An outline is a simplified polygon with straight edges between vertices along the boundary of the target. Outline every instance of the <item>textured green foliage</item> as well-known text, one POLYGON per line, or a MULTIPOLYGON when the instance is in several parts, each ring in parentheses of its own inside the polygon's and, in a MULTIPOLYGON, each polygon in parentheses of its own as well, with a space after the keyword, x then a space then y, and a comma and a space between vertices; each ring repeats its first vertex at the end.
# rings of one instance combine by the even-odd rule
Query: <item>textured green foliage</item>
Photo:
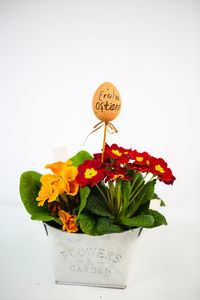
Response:
POLYGON ((57 224, 62 225, 63 225, 62 220, 61 222, 60 218, 55 218, 53 219, 57 224))
POLYGON ((43 211, 47 209, 43 207, 39 208, 38 206, 38 202, 36 200, 39 191, 41 186, 40 180, 41 174, 38 173, 33 171, 27 171, 22 174, 20 180, 20 195, 23 203, 27 211, 31 214, 37 213, 39 211, 43 210, 43 211))
POLYGON ((90 160, 94 158, 86 151, 79 151, 76 155, 69 159, 73 162, 73 166, 77 167, 81 164, 86 160, 90 160))
POLYGON ((138 209, 137 210, 136 214, 134 215, 146 214, 149 209, 150 204, 150 200, 149 202, 145 202, 144 204, 140 205, 138 209))
MULTIPOLYGON (((163 215, 156 211, 149 209, 150 201, 153 199, 161 200, 161 206, 165 205, 163 201, 154 192, 154 190, 156 179, 150 181, 145 184, 143 175, 132 170, 127 174, 136 180, 133 183, 129 181, 120 181, 120 191, 111 184, 109 186, 113 192, 108 194, 108 189, 103 182, 99 183, 98 186, 101 190, 100 192, 96 187, 90 188, 87 186, 80 188, 80 203, 78 207, 74 208, 73 213, 77 215, 76 223, 85 234, 94 235, 100 235, 121 232, 125 229, 138 227, 151 228, 163 225, 167 225, 167 221, 163 215), (112 207, 113 203, 117 204, 114 208, 112 207), (107 204, 106 197, 109 201, 109 205, 107 204), (132 200, 131 204, 129 205, 131 198, 132 200), (115 211, 116 217, 113 216, 115 211), (121 205, 117 206, 121 201, 121 205)), ((41 186, 40 180, 41 174, 33 171, 29 171, 22 174, 20 181, 20 194, 26 210, 30 213, 33 220, 54 221, 61 225, 63 224, 60 219, 52 216, 50 210, 49 212, 46 202, 43 207, 38 207, 38 203, 36 199, 41 186)), ((77 167, 87 159, 94 159, 87 151, 81 151, 71 158, 73 165, 77 167)))
POLYGON ((135 206, 135 198, 130 205, 129 203, 129 205, 127 211, 128 215, 129 214, 133 211, 133 209, 135 206))
POLYGON ((154 193, 153 199, 155 199, 160 200, 160 199, 156 193, 154 193))
MULTIPOLYGON (((131 183, 131 187, 133 185, 132 193, 133 193, 135 189, 139 186, 139 188, 136 192, 144 186, 144 182, 142 182, 143 180, 144 179, 142 174, 141 173, 137 173, 133 170, 132 170, 127 174, 135 180, 131 183)), ((129 210, 129 212, 132 211, 132 210, 135 205, 136 200, 134 198, 134 200, 129 206, 128 212, 129 210)))
POLYGON ((165 206, 165 204, 163 200, 159 198, 159 197, 155 192, 153 198, 154 199, 160 200, 160 206, 165 206))
POLYGON ((51 221, 53 220, 60 225, 62 225, 62 223, 60 219, 58 218, 56 218, 51 215, 50 214, 49 210, 48 212, 44 212, 46 213, 42 212, 41 214, 41 212, 34 215, 34 213, 31 217, 32 220, 44 221, 45 222, 51 221))
POLYGON ((79 205, 73 209, 72 212, 73 215, 78 215, 80 205, 79 205))
POLYGON ((151 181, 146 183, 142 189, 141 191, 136 198, 136 204, 138 200, 139 202, 141 198, 143 198, 142 203, 148 202, 149 201, 153 199, 154 195, 154 189, 156 181, 155 179, 151 181))
POLYGON ((84 213, 82 212, 80 216, 80 221, 79 219, 80 225, 80 227, 83 232, 90 235, 96 235, 95 226, 96 228, 96 218, 92 214, 88 212, 84 212, 84 213))
POLYGON ((101 235, 103 234, 116 233, 121 232, 123 231, 123 227, 119 225, 115 224, 114 225, 114 220, 112 220, 108 218, 105 218, 101 217, 103 218, 98 218, 96 229, 96 232, 101 235))
POLYGON ((133 217, 131 218, 123 217, 120 219, 120 223, 127 226, 132 227, 142 227, 147 228, 151 227, 154 223, 154 219, 153 216, 149 215, 138 215, 140 216, 133 217))
POLYGON ((80 218, 80 227, 83 232, 90 235, 101 235, 111 233, 123 232, 123 227, 114 223, 114 220, 110 219, 111 218, 101 217, 97 218, 97 216, 96 216, 91 213, 87 211, 85 211, 81 213, 80 218))
POLYGON ((133 216, 141 205, 147 202, 148 202, 153 199, 154 193, 154 188, 156 181, 157 180, 154 180, 147 182, 141 189, 132 205, 130 207, 129 211, 131 216, 133 216))
POLYGON ((52 216, 46 205, 42 206, 43 207, 38 207, 38 203, 36 200, 39 191, 41 186, 40 180, 41 174, 38 173, 34 171, 27 171, 22 174, 20 180, 20 193, 22 201, 28 213, 33 217, 30 217, 34 220, 50 221, 53 220, 58 221, 59 219, 52 216))
MULTIPOLYGON (((141 184, 139 183, 144 180, 142 179, 144 178, 142 174, 143 173, 137 173, 136 171, 132 171, 134 172, 133 178, 135 181, 134 180, 134 185, 135 187, 139 185, 137 184, 141 184)), ((139 186, 143 186, 145 184, 143 183, 139 186)))
POLYGON ((122 197, 124 198, 125 202, 126 202, 130 200, 131 190, 131 185, 130 181, 123 181, 122 184, 122 197))
POLYGON ((162 199, 160 205, 160 206, 164 206, 165 207, 166 206, 164 201, 162 199))
POLYGON ((86 186, 82 188, 80 186, 80 202, 78 214, 78 215, 76 219, 76 223, 79 219, 80 215, 82 211, 85 207, 87 202, 87 199, 90 193, 90 190, 88 186, 86 186))
POLYGON ((98 192, 96 188, 93 188, 87 200, 86 208, 91 212, 99 216, 108 217, 113 218, 114 217, 110 212, 108 209, 107 205, 102 195, 98 192))
POLYGON ((149 210, 147 213, 154 218, 154 222, 151 226, 151 228, 157 227, 163 225, 167 225, 167 223, 166 219, 162 214, 157 211, 150 209, 149 210))

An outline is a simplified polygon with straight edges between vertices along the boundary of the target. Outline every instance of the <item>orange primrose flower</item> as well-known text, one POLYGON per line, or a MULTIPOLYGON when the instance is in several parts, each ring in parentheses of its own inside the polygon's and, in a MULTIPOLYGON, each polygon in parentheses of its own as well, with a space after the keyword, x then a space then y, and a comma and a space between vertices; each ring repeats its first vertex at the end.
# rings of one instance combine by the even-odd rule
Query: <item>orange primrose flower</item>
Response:
POLYGON ((61 161, 60 161, 50 164, 48 164, 44 167, 50 169, 51 169, 51 171, 55 174, 53 175, 60 176, 61 173, 63 169, 64 164, 66 166, 70 166, 72 165, 72 161, 66 161, 65 163, 61 161))
POLYGON ((55 163, 46 165, 45 168, 50 168, 54 174, 54 175, 59 176, 59 181, 63 182, 64 185, 65 183, 65 189, 64 191, 69 195, 75 196, 78 192, 79 186, 80 185, 76 183, 75 179, 78 172, 76 167, 72 166, 72 161, 68 160, 70 161, 66 161, 65 163, 60 161, 55 163))
POLYGON ((63 231, 72 232, 77 232, 78 230, 78 228, 76 224, 75 223, 76 215, 71 215, 63 210, 59 210, 59 214, 58 212, 61 221, 62 221, 63 224, 62 229, 63 231))
POLYGON ((58 215, 58 213, 61 208, 60 204, 57 202, 50 202, 52 203, 47 203, 48 209, 51 213, 51 214, 53 217, 57 217, 58 215))
POLYGON ((36 201, 40 201, 38 202, 38 206, 43 206, 45 201, 48 200, 48 202, 50 202, 55 201, 59 194, 59 193, 58 189, 54 189, 53 186, 54 182, 52 180, 51 174, 48 174, 41 176, 40 182, 41 180, 42 184, 42 185, 40 190, 36 199, 36 201), (49 177, 47 176, 50 175, 49 177), (48 180, 49 178, 49 182, 48 180))
POLYGON ((46 165, 45 167, 51 169, 54 174, 48 174, 41 176, 40 182, 41 180, 42 185, 37 198, 36 199, 38 202, 38 206, 43 206, 46 200, 49 202, 51 202, 55 201, 58 196, 64 193, 74 196, 78 193, 79 188, 79 184, 77 184, 75 180, 77 173, 78 172, 76 167, 72 166, 72 161, 62 162, 60 161, 55 163, 46 165))

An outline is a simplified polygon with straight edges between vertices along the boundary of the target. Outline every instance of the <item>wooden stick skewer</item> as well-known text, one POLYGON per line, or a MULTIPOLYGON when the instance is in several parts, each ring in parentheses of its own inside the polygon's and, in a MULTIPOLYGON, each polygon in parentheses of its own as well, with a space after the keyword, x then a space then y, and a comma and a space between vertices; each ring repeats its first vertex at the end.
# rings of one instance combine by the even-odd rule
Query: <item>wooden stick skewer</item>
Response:
POLYGON ((104 134, 103 143, 103 148, 101 161, 102 161, 103 163, 104 159, 105 146, 106 138, 107 126, 108 122, 105 122, 104 134))

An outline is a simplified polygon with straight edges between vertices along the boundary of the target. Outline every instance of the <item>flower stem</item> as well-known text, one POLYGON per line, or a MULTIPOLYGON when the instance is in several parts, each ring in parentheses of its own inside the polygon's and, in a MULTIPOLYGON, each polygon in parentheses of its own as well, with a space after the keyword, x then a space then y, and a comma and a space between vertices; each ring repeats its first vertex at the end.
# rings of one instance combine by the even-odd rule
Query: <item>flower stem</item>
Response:
POLYGON ((61 194, 60 196, 61 200, 61 203, 64 204, 64 205, 68 212, 70 212, 70 207, 67 196, 65 194, 61 194))
MULTIPOLYGON (((137 193, 134 194, 134 192, 132 196, 131 194, 131 198, 130 196, 131 200, 130 202, 132 202, 132 200, 134 200, 144 187, 145 185, 141 187, 137 192, 137 193)), ((155 176, 154 175, 144 184, 146 184, 152 180, 155 176)), ((140 185, 138 185, 135 191, 136 193, 136 191, 139 186, 140 185)), ((142 182, 144 182, 144 178, 147 176, 144 177, 142 182)))
POLYGON ((113 182, 112 182, 107 183, 109 184, 109 190, 111 203, 112 209, 113 214, 114 212, 114 187, 113 182))
POLYGON ((107 199, 105 195, 98 185, 96 183, 95 185, 104 199, 107 203, 107 199))
POLYGON ((142 202, 145 195, 144 193, 143 195, 140 199, 135 205, 133 208, 132 213, 131 211, 130 216, 131 218, 139 207, 142 202))
POLYGON ((136 187, 132 193, 130 197, 131 199, 133 195, 134 196, 135 193, 144 181, 145 180, 144 177, 136 187))
POLYGON ((135 178, 134 179, 134 180, 131 187, 131 191, 132 191, 135 184, 140 174, 139 172, 138 172, 135 178))
POLYGON ((119 182, 116 182, 116 209, 115 213, 116 217, 118 217, 121 207, 121 182, 117 181, 119 182))
POLYGON ((107 198, 108 202, 107 202, 109 210, 110 210, 112 214, 113 212, 113 211, 112 207, 110 194, 108 189, 106 189, 107 193, 107 198))
MULTIPOLYGON (((139 201, 136 202, 134 207, 133 208, 132 213, 131 211, 130 216, 134 216, 133 215, 139 207, 141 204, 145 195, 144 193, 141 198, 140 197, 139 201)), ((146 183, 145 185, 141 187, 138 191, 131 199, 129 203, 129 206, 137 196, 142 190, 148 182, 150 182, 155 176, 154 174, 146 183)))
MULTIPOLYGON (((146 177, 147 177, 148 173, 148 171, 145 175, 136 187, 134 191, 133 190, 131 196, 130 195, 130 199, 135 193, 143 182, 144 182, 146 177)), ((132 185, 132 191, 133 189, 133 187, 132 185)))
MULTIPOLYGON (((110 199, 110 195, 108 193, 109 193, 107 189, 107 193, 107 198, 106 196, 99 186, 97 185, 99 184, 95 184, 95 185, 100 193, 104 199, 108 207, 108 209, 112 212, 111 202, 110 199)), ((107 188, 106 187, 105 185, 106 190, 107 188)))

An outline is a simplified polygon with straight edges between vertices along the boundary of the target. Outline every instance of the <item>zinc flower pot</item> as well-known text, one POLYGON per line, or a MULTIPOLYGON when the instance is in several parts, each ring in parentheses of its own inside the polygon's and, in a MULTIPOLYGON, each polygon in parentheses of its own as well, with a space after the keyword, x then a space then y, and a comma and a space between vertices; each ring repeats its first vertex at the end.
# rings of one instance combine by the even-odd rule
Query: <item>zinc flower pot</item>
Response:
POLYGON ((77 233, 68 233, 44 223, 47 235, 50 255, 52 260, 55 277, 55 282, 58 284, 81 285, 102 287, 119 288, 124 289, 127 285, 127 281, 129 270, 131 266, 131 255, 138 242, 139 237, 141 232, 141 228, 139 228, 118 233, 107 234, 99 236, 92 236, 87 234, 77 233))

